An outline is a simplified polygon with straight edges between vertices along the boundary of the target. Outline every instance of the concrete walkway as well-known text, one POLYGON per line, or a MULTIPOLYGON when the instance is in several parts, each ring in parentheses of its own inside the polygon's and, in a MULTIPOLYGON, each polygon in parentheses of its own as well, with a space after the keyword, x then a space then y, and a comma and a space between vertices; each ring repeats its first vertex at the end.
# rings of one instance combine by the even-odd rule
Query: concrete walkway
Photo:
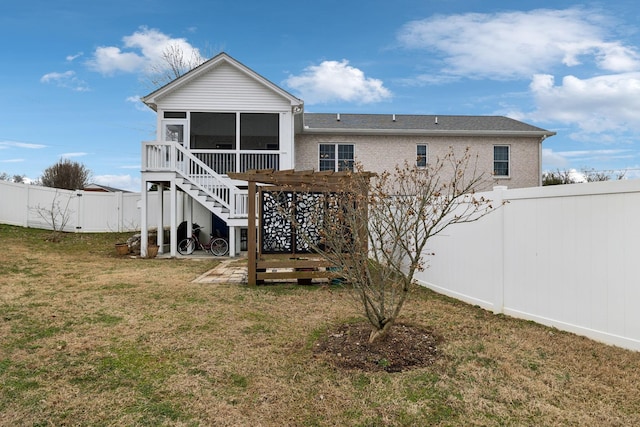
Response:
POLYGON ((230 258, 221 261, 216 267, 210 270, 194 280, 193 283, 234 284, 247 284, 247 268, 246 263, 242 263, 239 258, 230 258))

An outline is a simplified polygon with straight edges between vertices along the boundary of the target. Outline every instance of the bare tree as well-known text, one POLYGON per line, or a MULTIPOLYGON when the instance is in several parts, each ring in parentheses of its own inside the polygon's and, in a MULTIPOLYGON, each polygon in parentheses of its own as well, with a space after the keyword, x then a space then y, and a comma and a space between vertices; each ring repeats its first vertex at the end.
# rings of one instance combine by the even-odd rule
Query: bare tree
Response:
POLYGON ((370 182, 366 174, 355 172, 346 188, 321 195, 321 202, 315 204, 313 220, 322 224, 316 233, 309 233, 308 217, 302 222, 292 218, 297 232, 306 236, 311 248, 330 261, 351 286, 353 293, 372 327, 369 341, 374 342, 384 338, 396 321, 406 301, 413 284, 415 272, 425 268, 425 249, 428 241, 451 225, 476 221, 494 209, 489 199, 475 196, 475 189, 483 184, 482 175, 478 174, 468 148, 458 159, 453 151, 425 169, 409 165, 399 166, 392 172, 382 173, 370 182))
POLYGON ((598 171, 592 168, 593 169, 583 169, 582 174, 584 175, 587 182, 596 182, 614 180, 620 180, 624 179, 625 175, 625 171, 617 172, 611 170, 605 171, 598 171))
POLYGON ((161 55, 161 61, 150 66, 147 77, 148 81, 152 87, 157 88, 163 86, 181 76, 206 61, 206 58, 201 55, 199 49, 193 48, 187 52, 181 44, 173 43, 166 46, 161 55))
POLYGON ((22 175, 18 174, 10 175, 8 173, 4 172, 0 172, 0 181, 8 181, 16 183, 24 183, 25 181, 26 175, 22 175))
POLYGON ((47 168, 40 179, 41 185, 48 187, 72 190, 83 189, 88 183, 91 174, 90 170, 80 163, 72 161, 68 159, 61 159, 55 164, 47 168))
POLYGON ((542 175, 542 185, 545 186, 554 185, 571 184, 576 182, 572 176, 570 171, 564 171, 558 170, 554 172, 544 172, 542 175))
POLYGON ((558 170, 554 172, 544 172, 542 175, 542 186, 555 185, 570 184, 588 182, 596 182, 614 180, 622 180, 625 176, 625 171, 601 170, 599 171, 592 168, 590 169, 583 168, 579 172, 575 170, 558 170))
POLYGON ((70 209, 71 200, 76 196, 72 193, 67 195, 65 201, 63 194, 56 190, 50 206, 46 206, 38 205, 29 209, 34 210, 49 226, 53 231, 49 240, 56 242, 60 240, 60 236, 69 222, 74 211, 70 209))

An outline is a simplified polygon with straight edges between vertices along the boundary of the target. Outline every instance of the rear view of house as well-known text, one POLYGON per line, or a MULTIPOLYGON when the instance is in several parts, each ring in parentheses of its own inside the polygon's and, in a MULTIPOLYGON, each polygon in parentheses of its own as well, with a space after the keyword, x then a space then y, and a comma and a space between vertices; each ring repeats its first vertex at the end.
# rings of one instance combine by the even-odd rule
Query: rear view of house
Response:
POLYGON ((257 169, 338 170, 350 169, 357 160, 368 170, 375 172, 393 168, 397 164, 408 161, 425 168, 430 159, 445 153, 451 147, 463 149, 468 146, 477 153, 481 170, 493 177, 495 184, 517 187, 539 186, 541 177, 541 145, 543 140, 555 133, 504 117, 305 113, 303 100, 297 98, 223 52, 188 73, 143 98, 143 102, 157 113, 156 141, 142 143, 142 212, 143 254, 146 253, 147 229, 169 223, 171 241, 163 242, 163 233, 158 233, 159 244, 169 243, 171 255, 176 255, 178 223, 185 221, 190 225, 197 211, 200 218, 205 211, 211 219, 204 229, 228 237, 231 257, 238 254, 246 245, 247 209, 246 183, 232 180, 226 174, 257 169), (158 190, 162 200, 167 189, 169 200, 168 213, 147 211, 147 193, 158 190))

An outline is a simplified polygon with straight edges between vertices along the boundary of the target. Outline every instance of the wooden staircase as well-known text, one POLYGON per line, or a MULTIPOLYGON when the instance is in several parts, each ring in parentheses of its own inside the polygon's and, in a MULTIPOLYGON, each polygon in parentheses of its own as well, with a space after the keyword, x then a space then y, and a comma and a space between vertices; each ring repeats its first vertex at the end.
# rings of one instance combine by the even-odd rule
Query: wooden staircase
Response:
POLYGON ((145 171, 170 172, 175 173, 175 185, 230 226, 246 226, 248 217, 247 208, 248 191, 239 189, 235 184, 233 180, 226 176, 217 173, 180 144, 173 142, 155 142, 143 144, 143 151, 144 155, 143 159, 145 171))

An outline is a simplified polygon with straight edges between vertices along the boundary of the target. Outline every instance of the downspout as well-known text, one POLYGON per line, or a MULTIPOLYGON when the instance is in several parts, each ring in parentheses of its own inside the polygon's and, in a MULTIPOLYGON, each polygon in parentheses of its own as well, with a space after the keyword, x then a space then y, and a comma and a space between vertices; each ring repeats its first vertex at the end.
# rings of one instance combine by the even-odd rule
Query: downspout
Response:
POLYGON ((304 103, 299 104, 292 107, 291 126, 291 139, 292 137, 291 146, 291 153, 290 151, 291 159, 291 163, 294 170, 296 166, 296 132, 295 119, 297 115, 301 115, 302 119, 301 127, 304 128, 304 117, 303 113, 304 109, 304 103))
POLYGON ((543 135, 540 140, 539 145, 539 163, 538 186, 541 187, 542 185, 542 145, 543 141, 547 138, 547 135, 543 135))

